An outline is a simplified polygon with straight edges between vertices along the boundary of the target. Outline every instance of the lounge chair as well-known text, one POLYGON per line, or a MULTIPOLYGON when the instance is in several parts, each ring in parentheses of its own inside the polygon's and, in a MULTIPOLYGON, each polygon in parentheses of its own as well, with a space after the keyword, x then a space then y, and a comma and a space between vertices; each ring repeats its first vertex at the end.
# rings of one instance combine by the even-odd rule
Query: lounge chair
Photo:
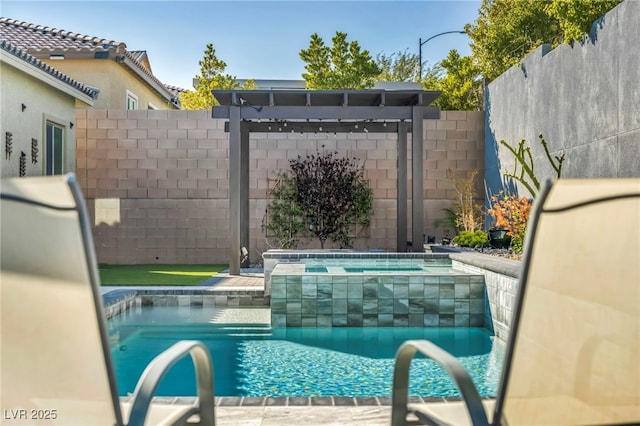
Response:
POLYGON ((517 299, 499 388, 495 401, 482 400, 467 373, 455 358, 427 341, 407 341, 397 351, 393 383, 392 425, 410 424, 547 425, 640 424, 640 179, 582 180, 561 179, 552 185, 548 183, 535 203, 529 225, 517 299), (430 404, 408 404, 409 364, 417 351, 440 363, 453 378, 461 392, 462 401, 430 404))
POLYGON ((1 181, 0 217, 1 251, 0 291, 1 303, 1 376, 0 401, 3 411, 3 424, 117 425, 182 424, 188 419, 196 424, 214 425, 213 372, 209 351, 197 341, 179 342, 155 358, 143 373, 130 403, 120 405, 106 331, 91 229, 84 201, 74 175, 51 177, 10 179, 1 181), (155 389, 168 369, 188 353, 195 364, 198 396, 194 405, 162 405, 151 402, 155 389))

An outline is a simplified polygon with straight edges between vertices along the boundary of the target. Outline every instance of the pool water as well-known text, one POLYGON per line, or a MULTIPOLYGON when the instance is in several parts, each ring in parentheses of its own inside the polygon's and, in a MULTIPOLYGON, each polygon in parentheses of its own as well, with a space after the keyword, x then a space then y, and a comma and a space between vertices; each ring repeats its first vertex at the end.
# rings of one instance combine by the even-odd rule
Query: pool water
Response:
POLYGON ((438 274, 450 274, 455 273, 449 260, 439 259, 436 261, 426 262, 420 259, 407 259, 391 261, 372 261, 365 259, 328 259, 316 260, 312 259, 305 262, 305 273, 345 273, 401 273, 406 272, 415 273, 438 274))
MULTIPOLYGON (((391 396, 395 352, 401 343, 409 339, 428 339, 456 356, 470 374, 481 395, 487 397, 495 396, 503 359, 503 346, 494 341, 484 328, 272 328, 267 324, 220 324, 214 320, 223 309, 212 307, 156 307, 136 308, 109 321, 108 325, 116 374, 120 395, 126 395, 134 390, 137 380, 150 360, 177 341, 185 339, 201 340, 210 350, 214 365, 215 394, 222 396, 391 396)), ((444 370, 431 360, 419 357, 412 362, 410 395, 442 397, 459 396, 459 392, 444 370)), ((192 396, 196 394, 194 375, 191 360, 187 358, 179 362, 167 375, 156 394, 163 396, 192 396)))

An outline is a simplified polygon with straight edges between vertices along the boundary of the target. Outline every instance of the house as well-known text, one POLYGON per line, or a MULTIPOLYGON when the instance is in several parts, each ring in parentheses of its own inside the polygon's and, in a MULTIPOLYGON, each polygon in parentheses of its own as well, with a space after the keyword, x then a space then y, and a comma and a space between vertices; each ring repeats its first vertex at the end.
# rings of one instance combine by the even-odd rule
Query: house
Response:
POLYGON ((74 79, 100 90, 100 96, 92 107, 99 109, 179 109, 178 99, 175 90, 171 90, 155 77, 151 68, 147 52, 142 50, 128 50, 125 43, 75 33, 59 29, 24 22, 2 17, 0 21, 0 38, 74 79))
POLYGON ((0 170, 0 177, 31 176, 58 174, 75 171, 76 165, 75 117, 76 108, 92 107, 97 101, 99 91, 80 82, 41 61, 5 40, 0 40, 0 91, 1 95, 0 126, 3 152, 0 170))

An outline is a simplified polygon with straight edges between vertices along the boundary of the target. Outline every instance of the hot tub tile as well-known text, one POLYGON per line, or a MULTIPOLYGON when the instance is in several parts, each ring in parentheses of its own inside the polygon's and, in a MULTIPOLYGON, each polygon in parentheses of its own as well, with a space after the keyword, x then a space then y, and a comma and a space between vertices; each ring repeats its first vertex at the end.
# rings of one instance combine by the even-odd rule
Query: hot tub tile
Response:
POLYGON ((456 299, 454 303, 454 313, 457 314, 469 314, 470 312, 469 300, 458 300, 456 299))
POLYGON ((409 325, 408 314, 394 314, 393 323, 393 327, 408 327, 409 325))
POLYGON ((424 298, 427 299, 438 299, 439 297, 439 285, 435 284, 426 284, 424 288, 424 298))
POLYGON ((315 282, 311 282, 305 283, 303 280, 302 287, 302 299, 313 298, 313 299, 317 298, 317 285, 315 282))
POLYGON ((332 301, 332 312, 334 315, 339 314, 347 314, 347 299, 335 299, 335 297, 332 301))
POLYGON ((378 300, 376 299, 363 299, 362 306, 362 310, 364 314, 377 314, 378 312, 378 300))
POLYGON ((363 297, 366 298, 377 298, 378 296, 378 284, 376 283, 365 282, 363 285, 363 297))
POLYGON ((303 314, 302 319, 302 327, 316 327, 318 326, 317 321, 317 316, 313 315, 314 316, 304 316, 303 314))
POLYGON ((438 327, 439 325, 439 315, 437 314, 424 314, 424 319, 423 323, 425 327, 438 327))
POLYGON ((470 319, 469 315, 467 314, 457 314, 457 312, 454 316, 454 326, 457 327, 469 327, 470 319))
POLYGON ((453 314, 454 312, 454 299, 440 299, 439 302, 439 313, 442 314, 453 314))
POLYGON ((332 313, 332 309, 333 303, 331 298, 319 298, 317 302, 317 313, 320 314, 326 314, 330 315, 332 313))
POLYGON ((440 284, 439 291, 439 298, 442 299, 453 299, 455 296, 455 292, 454 285, 452 284, 440 284))
POLYGON ((378 287, 378 296, 380 299, 384 299, 393 298, 393 285, 394 284, 391 283, 387 284, 379 284, 378 287))
POLYGON ((470 295, 470 291, 469 284, 460 284, 456 283, 454 289, 455 298, 458 299, 469 299, 470 295))
POLYGON ((409 298, 409 313, 412 314, 422 314, 424 313, 424 309, 425 301, 423 298, 409 298))
POLYGON ((393 314, 391 313, 382 313, 378 314, 378 326, 381 327, 389 327, 393 326, 393 314))
POLYGON ((354 313, 349 313, 347 316, 347 325, 350 327, 362 327, 363 323, 363 316, 362 314, 354 313))
POLYGON ((439 326, 442 327, 453 327, 455 326, 454 319, 454 315, 452 314, 440 314, 439 319, 439 326))
POLYGON ((332 325, 332 315, 327 315, 321 314, 317 316, 317 327, 331 327, 332 325))
POLYGON ((394 299, 379 299, 378 302, 378 313, 383 314, 391 314, 393 313, 394 299))
POLYGON ((377 327, 378 325, 378 316, 376 313, 375 315, 369 314, 363 314, 363 326, 366 327, 377 327))
POLYGON ((346 327, 347 325, 347 315, 345 314, 334 314, 332 320, 332 326, 337 327, 346 327))

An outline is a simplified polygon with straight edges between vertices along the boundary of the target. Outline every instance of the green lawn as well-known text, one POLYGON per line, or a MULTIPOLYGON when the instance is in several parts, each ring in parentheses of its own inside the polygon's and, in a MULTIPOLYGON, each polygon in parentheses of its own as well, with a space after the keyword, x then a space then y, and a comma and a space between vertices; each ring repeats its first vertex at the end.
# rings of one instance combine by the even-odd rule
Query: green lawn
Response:
POLYGON ((176 285, 180 286, 197 285, 222 271, 228 267, 228 265, 194 264, 195 265, 160 265, 156 264, 138 265, 115 265, 99 264, 99 271, 101 282, 103 286, 111 286, 134 285, 140 286, 149 285, 176 285))

